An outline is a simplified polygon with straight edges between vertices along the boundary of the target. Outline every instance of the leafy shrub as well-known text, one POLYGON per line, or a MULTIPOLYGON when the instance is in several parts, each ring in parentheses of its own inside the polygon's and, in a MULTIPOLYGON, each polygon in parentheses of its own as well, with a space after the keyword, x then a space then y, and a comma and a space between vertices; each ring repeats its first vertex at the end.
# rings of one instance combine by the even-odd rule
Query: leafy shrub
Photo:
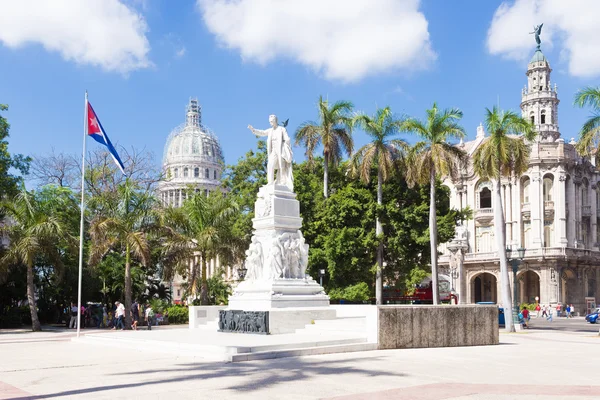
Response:
POLYGON ((168 318, 169 324, 183 324, 188 323, 189 317, 189 312, 187 307, 174 305, 176 306, 171 306, 166 309, 168 313, 168 318))
POLYGON ((165 300, 156 299, 152 299, 150 302, 153 311, 156 313, 164 314, 165 310, 169 307, 169 303, 165 300))
POLYGON ((367 301, 370 297, 370 291, 368 286, 364 281, 359 283, 345 288, 335 288, 329 291, 329 295, 331 300, 345 300, 355 302, 367 301))

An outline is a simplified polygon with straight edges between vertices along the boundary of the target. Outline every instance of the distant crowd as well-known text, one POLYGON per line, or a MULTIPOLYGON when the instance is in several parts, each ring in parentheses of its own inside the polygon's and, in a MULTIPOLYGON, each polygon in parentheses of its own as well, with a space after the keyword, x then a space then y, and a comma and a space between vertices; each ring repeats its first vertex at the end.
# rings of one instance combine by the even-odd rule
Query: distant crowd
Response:
MULTIPOLYGON (((85 306, 81 305, 81 328, 107 328, 113 330, 121 330, 125 329, 126 312, 130 312, 131 322, 130 329, 137 330, 139 326, 147 326, 147 330, 151 330, 152 325, 157 325, 161 322, 168 322, 168 311, 163 314, 156 314, 149 303, 141 304, 136 300, 132 304, 130 310, 126 310, 125 305, 117 300, 111 308, 108 304, 89 303, 85 306)), ((70 318, 65 318, 65 322, 69 329, 77 329, 77 304, 71 302, 70 307, 66 307, 63 311, 65 315, 70 316, 70 318)))

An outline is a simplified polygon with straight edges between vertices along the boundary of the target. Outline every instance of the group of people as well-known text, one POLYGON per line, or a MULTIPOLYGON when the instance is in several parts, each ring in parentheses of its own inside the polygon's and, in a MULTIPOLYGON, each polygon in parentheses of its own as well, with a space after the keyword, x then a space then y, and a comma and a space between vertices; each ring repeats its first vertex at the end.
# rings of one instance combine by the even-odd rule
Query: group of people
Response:
MULTIPOLYGON (((125 329, 125 320, 126 310, 124 305, 117 300, 109 311, 108 305, 99 305, 93 304, 86 307, 81 305, 81 328, 90 327, 118 329, 122 330, 125 329)), ((147 326, 149 331, 156 321, 154 311, 149 303, 141 305, 135 300, 129 311, 132 320, 131 329, 137 330, 141 320, 140 315, 147 326)), ((73 329, 77 328, 77 322, 78 308, 76 304, 72 302, 66 313, 70 314, 69 329, 73 329)))
MULTIPOLYGON (((541 312, 541 317, 545 317, 548 321, 553 321, 553 311, 551 305, 543 305, 537 304, 535 308, 536 313, 536 317, 540 318, 540 310, 541 312)), ((526 327, 528 326, 528 322, 530 318, 530 312, 525 305, 519 315, 519 319, 522 324, 526 327)), ((573 318, 575 315, 575 308, 572 304, 568 305, 564 308, 566 318, 573 318)), ((559 302, 556 306, 556 313, 557 317, 561 316, 562 308, 561 304, 559 302)))

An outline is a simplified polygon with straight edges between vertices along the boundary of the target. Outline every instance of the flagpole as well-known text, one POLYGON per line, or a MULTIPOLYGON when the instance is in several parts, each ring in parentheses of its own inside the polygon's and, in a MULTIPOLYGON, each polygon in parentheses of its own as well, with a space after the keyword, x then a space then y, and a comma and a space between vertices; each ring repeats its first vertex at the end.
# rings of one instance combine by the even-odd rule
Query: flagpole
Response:
POLYGON ((85 162, 86 142, 88 122, 88 95, 86 90, 85 94, 84 117, 84 133, 83 142, 81 180, 81 195, 80 214, 81 212, 80 221, 80 241, 79 258, 78 281, 78 298, 77 321, 77 337, 80 337, 81 315, 81 297, 82 275, 83 253, 84 231, 84 211, 85 177, 85 162))

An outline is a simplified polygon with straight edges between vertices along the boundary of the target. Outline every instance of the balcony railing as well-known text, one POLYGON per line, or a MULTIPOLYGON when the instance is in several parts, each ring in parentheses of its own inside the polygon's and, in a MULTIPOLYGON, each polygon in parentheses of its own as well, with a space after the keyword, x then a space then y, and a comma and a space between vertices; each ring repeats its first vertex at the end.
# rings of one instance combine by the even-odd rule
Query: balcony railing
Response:
POLYGON ((475 219, 492 219, 493 217, 493 208, 481 208, 476 210, 475 215, 475 219))
POLYGON ((545 200, 544 205, 545 210, 554 210, 554 202, 552 201, 546 201, 545 200))

